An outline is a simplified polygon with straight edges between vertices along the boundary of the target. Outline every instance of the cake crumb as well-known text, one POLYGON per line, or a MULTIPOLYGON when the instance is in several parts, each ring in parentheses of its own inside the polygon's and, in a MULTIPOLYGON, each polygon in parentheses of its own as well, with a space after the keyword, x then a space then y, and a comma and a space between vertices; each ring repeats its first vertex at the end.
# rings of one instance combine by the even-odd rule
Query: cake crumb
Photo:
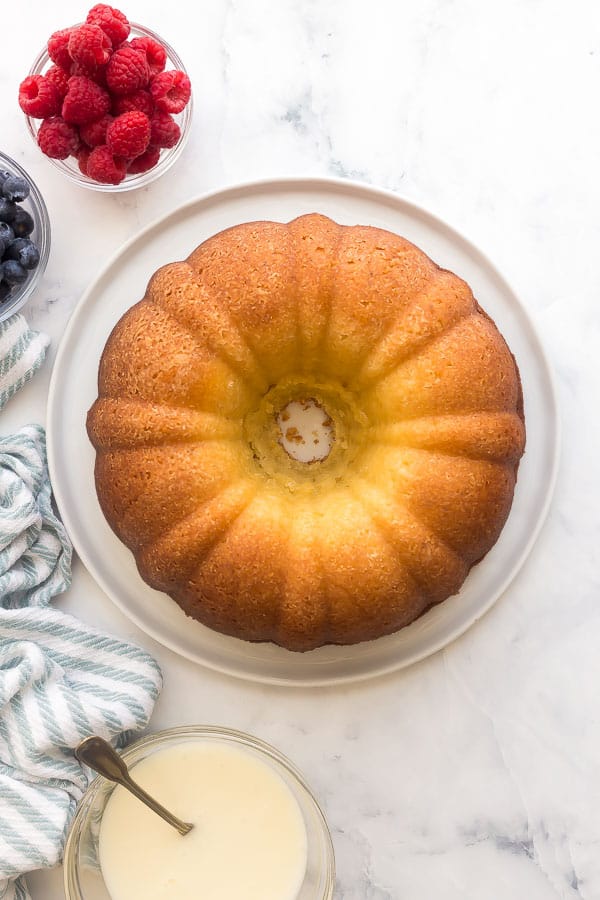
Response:
POLYGON ((296 427, 291 427, 286 430, 285 439, 291 443, 302 444, 306 443, 304 439, 296 427))

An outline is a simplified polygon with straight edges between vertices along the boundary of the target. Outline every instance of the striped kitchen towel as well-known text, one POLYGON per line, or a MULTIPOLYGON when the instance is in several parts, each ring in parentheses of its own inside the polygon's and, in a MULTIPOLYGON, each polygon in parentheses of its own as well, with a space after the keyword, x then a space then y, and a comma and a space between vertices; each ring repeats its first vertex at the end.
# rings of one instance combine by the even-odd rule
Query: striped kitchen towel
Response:
POLYGON ((9 399, 32 377, 39 368, 44 360, 49 340, 47 335, 30 330, 24 317, 18 313, 0 323, 0 410, 9 399))
POLYGON ((24 900, 29 897, 23 874, 33 869, 55 865, 61 860, 66 834, 76 806, 87 785, 86 775, 73 756, 72 749, 86 735, 96 733, 122 745, 132 732, 146 727, 161 686, 161 673, 153 659, 141 649, 105 635, 49 605, 52 598, 70 585, 71 544, 61 523, 52 511, 43 428, 34 425, 26 427, 14 435, 0 439, 0 900, 24 900))

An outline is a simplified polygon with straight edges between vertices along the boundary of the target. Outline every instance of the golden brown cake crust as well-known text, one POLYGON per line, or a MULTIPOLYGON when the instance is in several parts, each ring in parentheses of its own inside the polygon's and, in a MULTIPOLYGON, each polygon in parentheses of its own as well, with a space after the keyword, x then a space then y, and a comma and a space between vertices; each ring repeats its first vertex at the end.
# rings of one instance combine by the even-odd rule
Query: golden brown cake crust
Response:
POLYGON ((315 213, 287 223, 255 222, 236 226, 205 241, 188 258, 157 270, 143 298, 122 317, 106 343, 99 370, 99 395, 88 415, 88 434, 97 452, 95 475, 98 498, 109 525, 133 553, 143 579, 171 596, 188 615, 219 631, 251 641, 273 641, 292 650, 308 650, 326 643, 355 643, 388 634, 412 622, 426 609, 458 592, 470 569, 493 547, 508 515, 525 440, 522 391, 517 366, 501 334, 461 279, 435 265, 421 250, 395 234, 368 226, 344 226, 315 213), (334 423, 336 443, 324 462, 304 464, 289 459, 278 440, 274 417, 287 401, 308 396, 323 404, 334 423))

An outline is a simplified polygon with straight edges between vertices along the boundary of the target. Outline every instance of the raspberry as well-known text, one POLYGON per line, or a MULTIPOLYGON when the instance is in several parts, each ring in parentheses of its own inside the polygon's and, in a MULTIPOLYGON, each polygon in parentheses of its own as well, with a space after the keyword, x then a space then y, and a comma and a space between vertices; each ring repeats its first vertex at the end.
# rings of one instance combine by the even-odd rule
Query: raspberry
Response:
POLYGON ((53 116, 44 120, 38 132, 37 141, 42 151, 46 156, 57 159, 65 159, 79 150, 80 140, 77 130, 73 125, 69 124, 60 116, 53 116))
POLYGON ((144 53, 148 64, 151 78, 163 71, 166 65, 167 55, 165 48, 158 42, 150 37, 133 38, 129 45, 139 52, 144 53))
POLYGON ((77 62, 73 62, 70 70, 71 76, 85 76, 101 86, 105 88, 106 86, 106 65, 97 66, 94 69, 84 66, 77 62))
POLYGON ((156 110, 151 120, 150 143, 160 148, 171 148, 178 142, 181 134, 181 129, 168 113, 156 110))
POLYGON ((129 22, 124 14, 118 10, 106 4, 96 4, 89 12, 87 16, 86 22, 97 25, 106 33, 110 40, 114 49, 120 46, 128 37, 130 30, 129 22))
POLYGON ((82 140, 88 147, 93 148, 106 143, 106 135, 108 127, 113 121, 113 116, 109 114, 105 114, 99 119, 89 123, 80 126, 79 133, 82 140))
POLYGON ((157 108, 167 113, 176 114, 181 112, 189 101, 191 94, 191 85, 189 77, 183 72, 178 70, 170 70, 156 75, 150 86, 151 93, 157 108))
POLYGON ((118 185, 124 178, 126 174, 126 160, 114 157, 107 145, 102 145, 92 150, 87 161, 87 175, 94 180, 103 183, 118 185))
POLYGON ((140 90, 133 93, 114 98, 113 103, 113 113, 117 115, 135 110, 145 113, 148 117, 152 116, 154 109, 154 103, 150 93, 146 90, 140 90))
POLYGON ((119 116, 108 126, 106 141, 108 147, 114 155, 130 159, 138 156, 145 152, 150 142, 150 120, 145 114, 139 111, 130 111, 119 116))
POLYGON ((69 74, 62 68, 56 65, 52 65, 44 74, 45 79, 55 84, 58 89, 61 99, 67 94, 69 74))
POLYGON ((55 83, 40 75, 33 75, 24 79, 19 88, 18 102, 24 113, 35 118, 44 118, 58 114, 61 106, 61 98, 59 90, 55 83))
POLYGON ((145 55, 128 46, 115 50, 109 61, 106 75, 108 88, 113 93, 118 95, 129 94, 145 87, 149 80, 149 70, 145 55))
POLYGON ((160 155, 160 148, 152 146, 149 146, 145 152, 131 161, 128 166, 127 170, 129 174, 140 174, 147 171, 155 166, 159 159, 160 155))
POLYGON ((78 151, 76 155, 78 162, 78 166, 82 174, 86 176, 88 175, 87 166, 89 158, 91 151, 88 147, 82 146, 78 151))
POLYGON ((107 63, 111 54, 112 48, 110 39, 99 26, 91 24, 84 24, 71 30, 68 42, 68 52, 81 74, 96 72, 96 68, 107 63))
POLYGON ((69 72, 72 61, 68 49, 68 45, 70 34, 73 28, 68 28, 54 32, 47 42, 47 47, 50 58, 54 63, 69 72))
POLYGON ((110 97, 106 91, 86 76, 72 76, 69 81, 67 94, 63 101, 62 112, 63 118, 71 124, 83 124, 96 120, 109 112, 111 105, 110 97))

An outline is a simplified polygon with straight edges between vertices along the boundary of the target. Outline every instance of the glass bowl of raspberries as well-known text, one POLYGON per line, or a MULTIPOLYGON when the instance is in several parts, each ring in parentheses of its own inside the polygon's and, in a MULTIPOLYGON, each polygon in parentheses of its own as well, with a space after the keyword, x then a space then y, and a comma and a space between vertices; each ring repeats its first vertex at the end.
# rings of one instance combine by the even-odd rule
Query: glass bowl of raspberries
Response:
POLYGON ((96 190, 118 192, 145 186, 168 170, 181 154, 189 133, 192 113, 191 83, 182 62, 170 45, 148 28, 128 21, 122 12, 105 4, 98 4, 89 11, 85 22, 54 32, 19 88, 19 104, 25 115, 30 133, 42 151, 59 170, 77 184, 96 190))
POLYGON ((38 189, 27 173, 10 157, 0 151, 0 323, 22 308, 38 284, 45 270, 50 250, 50 222, 46 206, 38 189))

